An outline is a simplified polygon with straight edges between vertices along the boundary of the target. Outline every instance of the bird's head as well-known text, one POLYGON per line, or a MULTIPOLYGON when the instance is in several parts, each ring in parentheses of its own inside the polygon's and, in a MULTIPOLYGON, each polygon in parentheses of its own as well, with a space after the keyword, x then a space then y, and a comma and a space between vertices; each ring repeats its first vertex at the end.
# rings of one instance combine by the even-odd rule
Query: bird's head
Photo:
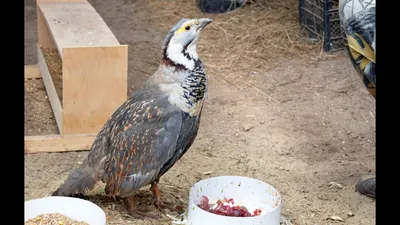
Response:
POLYGON ((201 32, 212 20, 207 18, 195 19, 190 19, 184 18, 179 21, 169 32, 164 40, 162 47, 163 53, 162 58, 162 62, 164 65, 176 67, 178 69, 187 69, 191 70, 195 67, 195 63, 199 60, 196 50, 196 45, 199 38, 201 32))

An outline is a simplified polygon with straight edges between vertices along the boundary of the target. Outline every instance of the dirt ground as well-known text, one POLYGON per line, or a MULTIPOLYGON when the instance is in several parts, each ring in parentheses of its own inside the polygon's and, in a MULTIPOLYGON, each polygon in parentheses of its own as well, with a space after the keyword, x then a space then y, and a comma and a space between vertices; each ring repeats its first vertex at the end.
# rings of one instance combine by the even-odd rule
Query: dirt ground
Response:
MULTIPOLYGON (((261 6, 247 5, 236 12, 239 18, 247 18, 246 22, 234 20, 234 14, 221 15, 205 15, 196 8, 195 1, 177 1, 91 0, 93 5, 113 31, 120 43, 129 45, 129 72, 128 76, 129 94, 140 88, 143 83, 157 68, 161 43, 167 31, 182 17, 212 17, 215 23, 206 28, 200 40, 198 52, 209 74, 209 95, 205 105, 198 137, 189 151, 160 181, 163 198, 186 205, 190 188, 197 181, 211 176, 226 175, 241 175, 263 180, 276 188, 283 197, 281 214, 293 224, 303 225, 314 224, 375 224, 375 201, 356 192, 353 187, 360 175, 375 173, 375 100, 368 93, 343 51, 333 54, 321 53, 318 48, 293 48, 287 53, 281 52, 282 46, 301 43, 305 46, 310 44, 297 41, 290 31, 297 28, 297 0, 288 0, 290 7, 278 5, 276 0, 261 6), (261 52, 271 56, 261 57, 259 51, 252 49, 240 50, 232 41, 240 37, 236 30, 245 29, 247 24, 260 23, 255 19, 257 14, 270 15, 269 23, 282 21, 283 30, 289 30, 288 38, 261 40, 270 45, 261 52), (223 26, 217 22, 236 23, 237 29, 223 26), (280 13, 287 9, 287 15, 274 17, 274 9, 280 13), (340 216, 344 221, 331 220, 330 216, 340 216), (209 175, 203 175, 204 171, 214 171, 209 175)), ((73 168, 78 166, 88 152, 25 154, 25 200, 46 196, 61 184, 73 168)), ((27 135, 52 134, 57 133, 57 127, 42 83, 39 79, 25 81, 25 130, 27 135)), ((120 202, 110 201, 102 197, 102 186, 98 185, 88 198, 103 207, 108 217, 108 224, 171 224, 170 219, 164 216, 159 220, 139 221, 127 216, 120 202)), ((37 35, 35 6, 33 0, 25 0, 25 64, 35 64, 37 35)), ((140 208, 150 204, 151 196, 146 187, 139 196, 140 208)), ((265 28, 266 35, 276 32, 272 26, 265 28)), ((259 40, 254 36, 250 35, 244 38, 259 40)), ((153 213, 159 213, 152 205, 153 213)))

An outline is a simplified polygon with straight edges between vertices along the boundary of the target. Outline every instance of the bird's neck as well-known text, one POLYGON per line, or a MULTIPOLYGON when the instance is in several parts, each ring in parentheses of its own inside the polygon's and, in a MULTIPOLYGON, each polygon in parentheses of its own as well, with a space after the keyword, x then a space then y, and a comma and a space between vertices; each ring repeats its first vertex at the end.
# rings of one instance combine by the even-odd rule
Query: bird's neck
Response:
POLYGON ((161 90, 169 94, 169 102, 174 105, 175 105, 183 111, 188 113, 192 116, 198 116, 202 108, 204 99, 207 93, 208 82, 208 78, 201 61, 198 59, 193 61, 194 66, 192 70, 185 69, 183 70, 178 70, 173 66, 166 66, 161 63, 159 71, 161 70, 160 76, 158 84, 161 90))
POLYGON ((201 61, 198 57, 196 50, 196 41, 192 42, 186 46, 180 45, 171 41, 165 45, 169 47, 164 48, 159 69, 154 77, 152 83, 156 84, 161 90, 169 95, 169 102, 178 107, 183 111, 188 113, 192 116, 196 116, 199 115, 203 105, 203 100, 207 92, 208 79, 201 61))
POLYGON ((178 43, 173 40, 170 40, 167 45, 163 50, 163 53, 161 63, 166 65, 175 67, 178 70, 194 70, 196 66, 197 61, 199 61, 198 55, 196 49, 196 42, 198 41, 193 41, 190 43, 186 45, 182 45, 178 43))
POLYGON ((188 101, 186 101, 188 105, 192 106, 203 100, 206 94, 207 90, 208 80, 207 75, 204 70, 204 68, 202 62, 198 59, 194 61, 194 69, 190 71, 188 71, 188 75, 184 80, 184 82, 182 82, 181 86, 184 91, 184 98, 188 101))

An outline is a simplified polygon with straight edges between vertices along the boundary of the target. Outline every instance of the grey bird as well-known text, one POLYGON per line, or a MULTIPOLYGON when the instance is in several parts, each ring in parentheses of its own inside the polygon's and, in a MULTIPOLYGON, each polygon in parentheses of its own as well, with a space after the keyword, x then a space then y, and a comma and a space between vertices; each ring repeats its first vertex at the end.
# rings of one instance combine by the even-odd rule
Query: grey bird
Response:
POLYGON ((201 32, 212 20, 207 18, 195 19, 184 18, 179 21, 168 33, 162 45, 162 58, 158 69, 146 82, 143 88, 133 95, 114 112, 97 135, 87 156, 80 167, 73 170, 67 179, 52 195, 57 196, 73 196, 79 194, 85 194, 88 190, 92 190, 98 181, 105 183, 105 193, 109 196, 123 198, 129 213, 136 218, 155 217, 140 211, 135 206, 134 193, 144 186, 149 185, 155 199, 154 204, 161 212, 165 213, 164 209, 177 210, 180 209, 160 200, 160 192, 158 185, 161 176, 165 174, 188 150, 197 136, 204 100, 207 93, 208 80, 203 64, 197 55, 196 46, 201 32))

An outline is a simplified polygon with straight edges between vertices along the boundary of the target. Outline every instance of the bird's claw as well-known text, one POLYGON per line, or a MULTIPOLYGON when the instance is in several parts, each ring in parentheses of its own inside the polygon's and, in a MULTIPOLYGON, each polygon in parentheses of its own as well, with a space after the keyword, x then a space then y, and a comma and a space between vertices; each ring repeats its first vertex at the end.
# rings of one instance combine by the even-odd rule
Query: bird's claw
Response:
POLYGON ((125 206, 129 214, 130 215, 135 218, 143 220, 147 218, 156 219, 158 218, 158 216, 150 214, 147 212, 143 212, 138 210, 134 203, 134 198, 133 196, 129 196, 129 197, 124 198, 125 206))
POLYGON ((139 219, 144 220, 149 218, 152 219, 158 219, 159 217, 155 215, 145 212, 140 211, 135 208, 131 208, 130 210, 129 208, 129 215, 130 215, 136 219, 139 219))
POLYGON ((174 212, 182 213, 184 210, 184 208, 182 206, 171 203, 166 202, 162 201, 155 201, 154 205, 161 213, 166 214, 165 209, 167 209, 174 212))
POLYGON ((160 195, 160 190, 159 190, 157 180, 157 182, 152 183, 150 189, 152 192, 155 199, 154 200, 154 204, 157 209, 162 213, 165 215, 166 214, 165 209, 169 209, 171 211, 180 213, 184 211, 182 206, 179 206, 175 204, 162 201, 160 195))

